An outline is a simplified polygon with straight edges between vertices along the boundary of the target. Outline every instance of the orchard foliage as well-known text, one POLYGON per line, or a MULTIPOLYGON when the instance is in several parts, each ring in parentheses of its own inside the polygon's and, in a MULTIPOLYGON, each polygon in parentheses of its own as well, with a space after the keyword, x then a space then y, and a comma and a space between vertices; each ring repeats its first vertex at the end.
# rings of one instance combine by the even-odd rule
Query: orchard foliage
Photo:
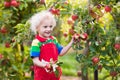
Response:
MULTIPOLYGON (((31 41, 34 36, 29 29, 30 24, 29 23, 29 19, 33 14, 42 10, 49 10, 55 17, 57 22, 57 26, 55 29, 54 35, 60 37, 58 36, 62 37, 61 39, 69 41, 73 36, 75 40, 75 41, 72 48, 75 50, 76 54, 76 59, 80 64, 81 66, 85 65, 82 69, 83 75, 86 75, 88 69, 99 70, 102 72, 102 68, 106 70, 108 74, 104 75, 107 76, 111 76, 113 79, 118 77, 120 74, 120 57, 119 59, 120 53, 120 14, 120 2, 117 0, 65 0, 1 0, 0 3, 0 38, 1 36, 0 41, 4 47, 5 49, 1 51, 0 56, 0 65, 4 65, 0 67, 0 75, 4 74, 3 75, 5 80, 7 78, 14 79, 18 79, 23 80, 27 78, 30 80, 28 76, 32 74, 31 71, 32 73, 33 68, 31 60, 29 56, 29 48, 31 41), (59 30, 63 33, 59 35, 58 31, 59 30)), ((3 79, 3 77, 0 76, 0 79, 3 79)))

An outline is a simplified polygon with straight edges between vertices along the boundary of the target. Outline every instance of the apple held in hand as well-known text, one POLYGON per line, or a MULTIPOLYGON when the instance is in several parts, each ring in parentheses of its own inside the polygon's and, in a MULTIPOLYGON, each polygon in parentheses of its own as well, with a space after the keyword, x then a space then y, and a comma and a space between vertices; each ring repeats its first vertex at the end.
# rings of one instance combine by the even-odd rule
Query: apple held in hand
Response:
POLYGON ((74 22, 70 17, 67 21, 67 22, 69 25, 73 25, 74 23, 74 22))
POLYGON ((86 33, 84 33, 80 35, 80 38, 83 40, 87 40, 88 36, 88 34, 86 33))
POLYGON ((80 34, 76 33, 76 35, 75 33, 73 37, 74 39, 75 40, 81 39, 80 38, 80 34))

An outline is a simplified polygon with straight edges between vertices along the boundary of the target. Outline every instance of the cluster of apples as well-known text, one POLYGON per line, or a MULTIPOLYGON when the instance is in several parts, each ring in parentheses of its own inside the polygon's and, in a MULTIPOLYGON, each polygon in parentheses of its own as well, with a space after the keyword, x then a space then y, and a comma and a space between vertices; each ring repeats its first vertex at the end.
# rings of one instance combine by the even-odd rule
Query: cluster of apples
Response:
POLYGON ((73 35, 74 41, 79 42, 81 40, 85 41, 86 40, 88 39, 88 34, 86 33, 80 34, 76 33, 73 35))
POLYGON ((54 15, 60 15, 60 9, 51 8, 49 11, 54 15))
POLYGON ((77 42, 81 41, 79 40, 84 40, 84 41, 88 39, 88 35, 89 34, 85 33, 80 34, 75 32, 74 29, 74 25, 75 21, 79 19, 79 16, 76 14, 72 14, 71 16, 67 21, 68 25, 70 25, 72 27, 70 28, 68 33, 66 32, 63 33, 64 37, 67 37, 68 35, 68 34, 73 36, 74 40, 77 42))
MULTIPOLYGON (((5 26, 2 26, 0 30, 0 33, 5 34, 8 32, 5 26)), ((6 42, 5 45, 6 48, 9 48, 10 47, 10 43, 6 42)))
MULTIPOLYGON (((51 7, 49 11, 53 14, 56 15, 60 15, 60 9, 58 7, 57 9, 53 7, 51 7)), ((67 5, 68 4, 68 0, 66 0, 61 4, 63 4, 67 5)), ((40 0, 40 3, 43 3, 41 4, 45 3, 45 0, 40 0)), ((64 8, 64 6, 62 6, 60 7, 64 8)), ((55 4, 60 4, 58 3, 57 3, 55 4)))
MULTIPOLYGON (((71 16, 67 21, 67 23, 71 26, 73 26, 69 29, 69 33, 70 35, 74 35, 75 34, 74 27, 74 22, 80 17, 76 14, 75 14, 71 15, 71 16)), ((66 37, 68 36, 68 33, 64 32, 63 34, 65 38, 66 37)))
POLYGON ((9 1, 5 1, 4 4, 5 7, 8 8, 12 6, 13 7, 19 7, 20 4, 21 3, 15 0, 11 0, 9 1))
POLYGON ((99 18, 103 16, 105 12, 108 13, 106 12, 111 12, 112 8, 108 5, 106 5, 98 4, 96 7, 98 11, 99 12, 101 13, 96 13, 93 9, 89 7, 89 12, 92 17, 99 21, 99 18))

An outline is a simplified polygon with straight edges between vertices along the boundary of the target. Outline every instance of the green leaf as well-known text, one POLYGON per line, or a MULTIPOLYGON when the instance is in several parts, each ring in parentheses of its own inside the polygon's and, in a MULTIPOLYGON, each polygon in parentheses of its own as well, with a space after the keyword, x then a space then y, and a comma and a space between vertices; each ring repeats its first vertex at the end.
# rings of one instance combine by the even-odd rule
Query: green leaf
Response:
POLYGON ((16 65, 13 64, 12 67, 15 71, 19 71, 19 70, 16 65))

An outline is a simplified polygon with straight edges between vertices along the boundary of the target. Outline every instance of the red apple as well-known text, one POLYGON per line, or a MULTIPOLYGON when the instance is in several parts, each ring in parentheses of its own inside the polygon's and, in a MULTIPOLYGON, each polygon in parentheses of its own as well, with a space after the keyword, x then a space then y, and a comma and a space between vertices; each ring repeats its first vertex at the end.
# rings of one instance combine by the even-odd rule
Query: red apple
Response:
POLYGON ((68 4, 68 0, 67 0, 63 3, 65 4, 68 4))
POLYGON ((120 50, 120 43, 116 43, 115 42, 114 47, 116 50, 120 50))
POLYGON ((102 70, 103 66, 102 68, 102 65, 98 65, 98 69, 101 70, 102 70))
POLYGON ((10 47, 10 43, 6 42, 5 45, 6 48, 9 48, 10 47))
POLYGON ((93 57, 92 60, 93 64, 97 64, 99 62, 99 58, 97 57, 93 57))
POLYGON ((56 15, 60 15, 60 9, 51 8, 50 11, 52 14, 56 15))
POLYGON ((34 71, 34 66, 32 66, 34 65, 30 66, 30 70, 33 71, 34 71))
POLYGON ((20 2, 17 2, 17 6, 15 7, 19 7, 20 6, 20 2))
POLYGON ((75 40, 81 39, 80 38, 80 34, 76 33, 75 33, 73 37, 74 39, 75 40))
POLYGON ((3 56, 0 52, 0 59, 4 58, 3 57, 3 56))
POLYGON ((111 7, 109 6, 105 6, 105 10, 106 12, 110 12, 111 11, 111 7))
POLYGON ((56 15, 60 15, 60 9, 56 9, 56 11, 55 9, 56 15))
POLYGON ((41 5, 42 4, 45 4, 45 0, 40 0, 41 5))
POLYGON ((4 34, 8 32, 7 31, 6 27, 2 26, 4 27, 1 27, 0 32, 4 34))
POLYGON ((84 33, 80 35, 81 39, 83 40, 87 40, 88 36, 88 34, 86 33, 84 33))
POLYGON ((56 77, 60 78, 61 74, 62 76, 62 71, 61 67, 58 66, 56 69, 58 71, 58 75, 57 73, 56 77))
POLYGON ((52 8, 49 10, 52 14, 56 14, 55 8, 52 8))
POLYGON ((101 4, 98 4, 97 7, 99 10, 101 8, 101 4))
POLYGON ((72 16, 72 20, 74 20, 74 21, 78 19, 78 15, 74 14, 72 16))
POLYGON ((18 2, 16 0, 12 0, 11 2, 11 6, 16 7, 18 7, 18 2))
POLYGON ((74 23, 74 22, 70 17, 67 21, 67 22, 69 25, 73 25, 74 23))
POLYGON ((110 74, 110 76, 114 77, 117 76, 118 73, 115 71, 111 71, 110 74))
POLYGON ((75 33, 74 29, 69 29, 69 33, 70 35, 74 35, 75 33))
POLYGON ((10 3, 10 2, 5 1, 4 4, 5 7, 7 8, 11 6, 10 3))
POLYGON ((64 37, 67 37, 69 35, 65 32, 63 33, 64 37))

